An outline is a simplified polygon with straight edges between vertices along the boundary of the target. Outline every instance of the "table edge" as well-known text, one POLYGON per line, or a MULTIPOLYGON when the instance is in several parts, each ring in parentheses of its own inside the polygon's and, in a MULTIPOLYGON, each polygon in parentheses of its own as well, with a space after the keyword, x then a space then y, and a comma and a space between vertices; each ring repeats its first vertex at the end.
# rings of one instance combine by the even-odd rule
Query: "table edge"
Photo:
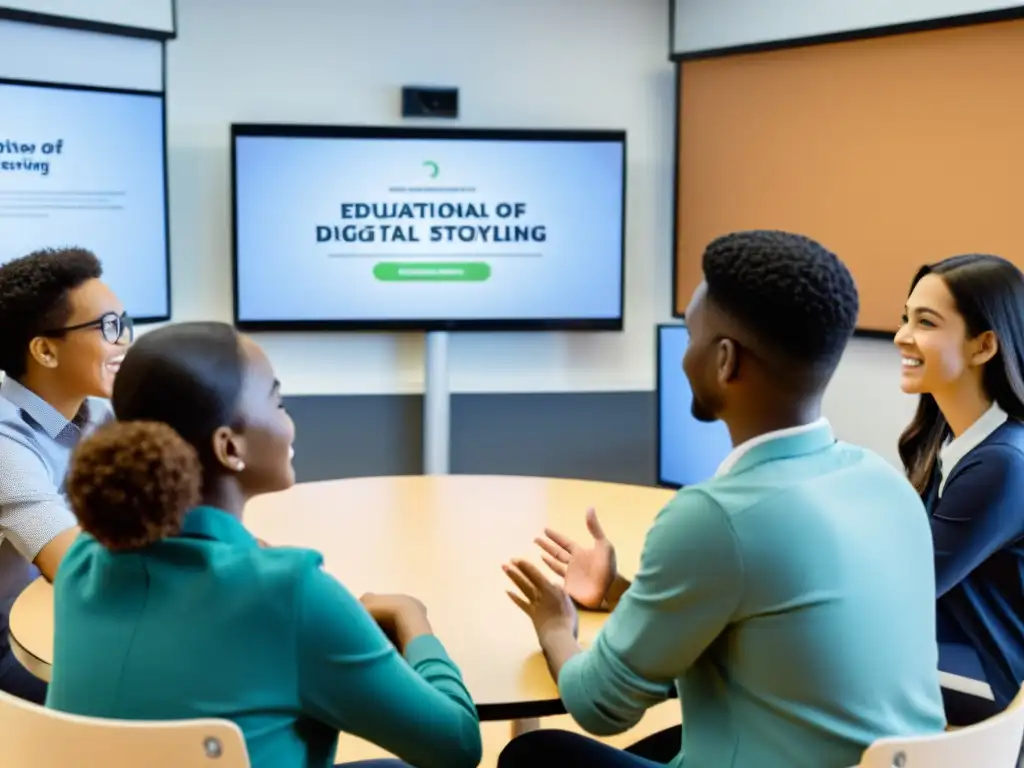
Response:
POLYGON ((943 671, 940 668, 939 673, 940 686, 947 689, 971 695, 977 697, 990 700, 994 700, 994 696, 988 683, 952 673, 943 671))
POLYGON ((19 642, 12 628, 8 633, 9 637, 10 647, 13 655, 20 664, 35 677, 45 682, 50 683, 51 677, 52 665, 34 654, 19 642))
MULTIPOLYGON (((561 699, 556 697, 541 700, 475 704, 480 721, 507 721, 532 718, 550 717, 566 714, 565 706, 561 699)), ((51 679, 52 665, 34 654, 21 644, 12 628, 8 633, 12 655, 33 675, 43 681, 49 683, 51 679)), ((989 685, 983 682, 940 670, 939 675, 941 687, 990 700, 994 698, 989 685)))

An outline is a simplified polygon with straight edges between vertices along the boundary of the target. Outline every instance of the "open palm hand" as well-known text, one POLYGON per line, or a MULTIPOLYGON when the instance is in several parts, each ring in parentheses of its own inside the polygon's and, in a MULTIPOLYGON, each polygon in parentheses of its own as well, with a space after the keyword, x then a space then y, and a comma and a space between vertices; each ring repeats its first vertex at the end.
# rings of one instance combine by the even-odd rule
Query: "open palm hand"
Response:
POLYGON ((567 594, 581 606, 592 609, 600 608, 616 576, 616 560, 614 547, 605 535, 597 519, 595 509, 587 510, 586 521, 588 530, 593 538, 593 547, 584 547, 552 529, 545 529, 544 537, 535 539, 538 546, 544 551, 543 560, 550 569, 564 579, 564 588, 567 594))

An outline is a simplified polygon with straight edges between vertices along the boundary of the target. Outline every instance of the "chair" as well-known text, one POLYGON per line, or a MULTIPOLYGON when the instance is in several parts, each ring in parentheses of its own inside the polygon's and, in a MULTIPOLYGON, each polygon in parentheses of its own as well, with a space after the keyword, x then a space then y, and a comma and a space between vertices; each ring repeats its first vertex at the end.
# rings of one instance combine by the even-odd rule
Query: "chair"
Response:
POLYGON ((865 751, 857 768, 1017 768, 1024 739, 1024 686, 1005 711, 977 724, 929 736, 888 738, 878 740, 865 751))
POLYGON ((207 719, 176 721, 144 721, 110 720, 72 715, 44 708, 0 692, 0 742, 5 768, 110 768, 114 766, 132 768, 249 768, 248 754, 241 730, 235 724, 225 720, 207 719))

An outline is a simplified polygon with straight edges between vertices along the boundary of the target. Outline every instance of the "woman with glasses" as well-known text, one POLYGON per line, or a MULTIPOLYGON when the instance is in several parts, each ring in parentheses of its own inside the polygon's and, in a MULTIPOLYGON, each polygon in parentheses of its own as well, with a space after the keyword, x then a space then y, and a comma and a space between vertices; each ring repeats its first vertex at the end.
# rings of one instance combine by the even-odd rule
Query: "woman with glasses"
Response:
POLYGON ((70 454, 82 437, 110 414, 107 404, 120 363, 134 333, 121 301, 103 281, 98 257, 80 248, 38 251, 0 266, 0 368, 4 375, 0 390, 0 629, 0 690, 42 703, 47 687, 21 667, 9 650, 8 613, 16 597, 40 572, 52 582, 65 552, 79 531, 62 493, 70 454))

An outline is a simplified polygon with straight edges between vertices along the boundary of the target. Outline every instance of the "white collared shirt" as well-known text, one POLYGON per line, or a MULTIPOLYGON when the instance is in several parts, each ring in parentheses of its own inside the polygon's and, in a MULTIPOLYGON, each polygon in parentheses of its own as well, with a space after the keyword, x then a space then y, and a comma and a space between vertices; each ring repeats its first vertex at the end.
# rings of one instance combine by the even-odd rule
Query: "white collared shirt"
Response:
POLYGON ((745 454, 757 446, 776 439, 798 435, 813 431, 820 428, 829 426, 829 422, 824 416, 811 423, 764 433, 748 440, 735 447, 723 461, 716 472, 714 477, 719 477, 728 473, 745 454))
POLYGON ((975 448, 1006 422, 1008 417, 1006 413, 997 403, 993 402, 992 406, 967 429, 959 436, 948 442, 941 448, 938 461, 941 474, 939 492, 940 497, 947 479, 959 461, 975 448))

